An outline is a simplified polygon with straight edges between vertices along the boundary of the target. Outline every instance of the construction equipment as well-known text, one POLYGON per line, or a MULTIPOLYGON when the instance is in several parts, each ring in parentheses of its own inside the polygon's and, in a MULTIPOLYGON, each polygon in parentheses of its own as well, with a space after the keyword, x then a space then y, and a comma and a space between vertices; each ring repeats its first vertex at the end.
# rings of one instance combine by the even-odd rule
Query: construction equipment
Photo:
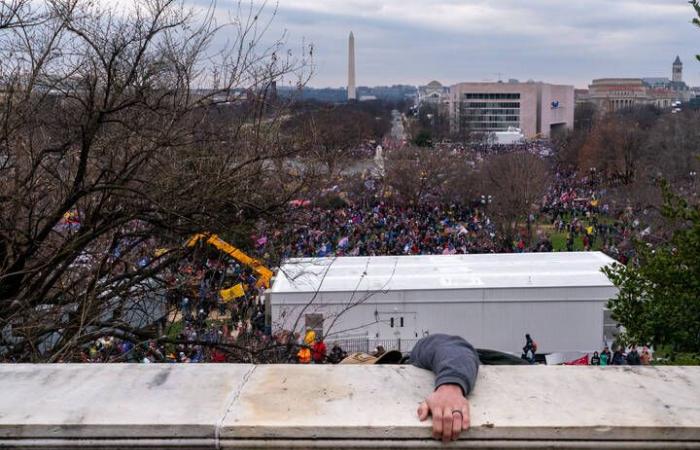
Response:
POLYGON ((251 268, 258 277, 257 286, 263 286, 269 289, 273 272, 256 259, 249 256, 237 248, 228 243, 215 234, 196 234, 189 239, 186 245, 192 247, 202 240, 213 246, 232 257, 237 261, 251 268))

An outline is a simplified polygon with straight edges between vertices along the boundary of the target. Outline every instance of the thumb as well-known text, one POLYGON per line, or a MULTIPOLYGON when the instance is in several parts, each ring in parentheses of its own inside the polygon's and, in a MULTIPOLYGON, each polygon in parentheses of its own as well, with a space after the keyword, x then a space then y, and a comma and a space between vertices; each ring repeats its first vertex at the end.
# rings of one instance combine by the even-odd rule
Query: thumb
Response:
POLYGON ((429 410, 427 403, 424 400, 419 406, 417 411, 418 415, 420 421, 424 421, 428 418, 429 410))

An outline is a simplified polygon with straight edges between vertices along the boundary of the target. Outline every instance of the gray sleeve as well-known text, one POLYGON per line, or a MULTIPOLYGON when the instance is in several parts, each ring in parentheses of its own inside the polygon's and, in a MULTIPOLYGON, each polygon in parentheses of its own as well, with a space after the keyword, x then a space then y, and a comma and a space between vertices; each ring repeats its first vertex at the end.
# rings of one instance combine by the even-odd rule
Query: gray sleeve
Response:
POLYGON ((445 384, 458 384, 462 389, 466 397, 474 387, 477 377, 479 362, 478 355, 473 346, 461 337, 442 334, 434 334, 419 340, 411 352, 410 359, 412 364, 420 368, 431 370, 436 375, 435 388, 445 384))

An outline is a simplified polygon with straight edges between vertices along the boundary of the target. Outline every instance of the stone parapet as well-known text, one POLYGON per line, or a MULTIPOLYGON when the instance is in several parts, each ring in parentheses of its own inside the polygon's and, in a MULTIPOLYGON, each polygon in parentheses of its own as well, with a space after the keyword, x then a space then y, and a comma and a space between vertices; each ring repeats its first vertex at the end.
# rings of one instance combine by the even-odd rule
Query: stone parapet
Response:
MULTIPOLYGON (((0 446, 43 448, 415 448, 439 448, 443 445, 430 439, 430 425, 416 419, 417 404, 432 391, 433 374, 410 366, 231 365, 227 364, 175 365, 92 364, 78 365, 0 365, 0 446)), ((470 397, 472 429, 448 447, 477 448, 700 448, 700 367, 612 367, 482 366, 476 388, 470 397)))

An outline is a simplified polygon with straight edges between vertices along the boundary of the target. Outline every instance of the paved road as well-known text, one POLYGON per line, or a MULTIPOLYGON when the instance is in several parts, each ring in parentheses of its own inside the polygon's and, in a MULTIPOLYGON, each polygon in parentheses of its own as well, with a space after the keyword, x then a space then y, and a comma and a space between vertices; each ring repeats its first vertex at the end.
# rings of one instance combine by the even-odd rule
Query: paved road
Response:
POLYGON ((401 142, 406 139, 405 127, 404 129, 402 114, 397 110, 392 110, 392 128, 390 134, 391 138, 399 142, 401 142))

